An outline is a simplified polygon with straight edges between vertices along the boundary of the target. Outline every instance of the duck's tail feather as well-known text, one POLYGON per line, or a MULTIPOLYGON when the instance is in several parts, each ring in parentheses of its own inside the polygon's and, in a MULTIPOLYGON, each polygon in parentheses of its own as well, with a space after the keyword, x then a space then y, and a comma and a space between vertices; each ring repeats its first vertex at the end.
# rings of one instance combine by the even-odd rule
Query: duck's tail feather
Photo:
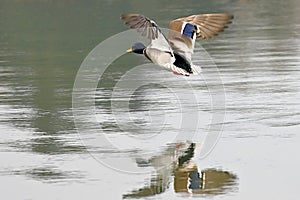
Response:
POLYGON ((200 74, 202 70, 200 66, 194 65, 193 64, 191 65, 192 71, 192 72, 195 76, 196 75, 200 74))
POLYGON ((172 71, 173 71, 174 74, 188 76, 191 74, 197 75, 201 73, 201 71, 202 71, 200 66, 195 65, 191 65, 192 73, 187 72, 187 71, 172 64, 166 63, 168 64, 163 65, 163 67, 164 67, 172 71))

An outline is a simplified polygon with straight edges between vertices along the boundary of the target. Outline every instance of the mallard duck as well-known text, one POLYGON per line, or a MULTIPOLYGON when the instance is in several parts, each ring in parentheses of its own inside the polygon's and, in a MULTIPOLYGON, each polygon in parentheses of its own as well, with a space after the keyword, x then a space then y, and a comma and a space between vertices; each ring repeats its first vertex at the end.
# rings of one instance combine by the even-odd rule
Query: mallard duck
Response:
POLYGON ((123 14, 120 19, 124 20, 126 25, 133 29, 137 29, 141 34, 151 40, 150 44, 147 47, 140 42, 135 43, 127 52, 131 52, 139 54, 142 54, 152 62, 172 71, 176 74, 188 76, 191 74, 199 74, 201 71, 201 67, 192 64, 191 57, 193 53, 195 41, 197 38, 206 39, 212 38, 224 30, 234 17, 230 14, 205 14, 193 15, 186 17, 176 19, 170 22, 168 38, 164 35, 158 25, 152 20, 140 14, 123 14))

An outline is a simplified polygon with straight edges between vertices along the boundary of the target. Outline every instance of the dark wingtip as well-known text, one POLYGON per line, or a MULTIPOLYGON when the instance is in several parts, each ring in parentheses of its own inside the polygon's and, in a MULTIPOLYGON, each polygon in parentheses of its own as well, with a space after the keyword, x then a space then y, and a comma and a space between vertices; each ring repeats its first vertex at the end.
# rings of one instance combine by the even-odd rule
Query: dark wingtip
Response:
POLYGON ((230 18, 229 17, 230 20, 234 19, 234 15, 233 14, 229 14, 230 18))
POLYGON ((120 17, 120 19, 124 19, 125 18, 125 14, 121 14, 120 17))

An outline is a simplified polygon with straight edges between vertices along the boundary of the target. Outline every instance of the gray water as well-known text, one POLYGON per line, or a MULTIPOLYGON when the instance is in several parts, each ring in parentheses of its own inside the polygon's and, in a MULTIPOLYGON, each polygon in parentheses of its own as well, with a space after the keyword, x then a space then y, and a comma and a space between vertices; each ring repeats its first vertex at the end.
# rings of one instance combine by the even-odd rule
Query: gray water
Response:
MULTIPOLYGON (((300 138, 298 132, 300 128, 300 36, 300 4, 297 0, 229 1, 132 1, 7 1, 0 1, 0 169, 1 199, 185 199, 189 198, 204 199, 298 199, 298 187, 300 161, 298 155, 300 138), (167 27, 169 20, 198 13, 220 12, 233 13, 235 17, 228 29, 213 40, 199 41, 196 53, 203 55, 203 47, 213 60, 206 65, 207 56, 195 56, 195 61, 203 64, 203 75, 196 77, 183 78, 156 67, 147 69, 133 76, 134 81, 164 80, 166 84, 172 84, 172 91, 160 84, 145 85, 134 92, 129 102, 130 118, 126 118, 127 111, 122 106, 117 108, 117 114, 111 111, 112 100, 111 95, 121 77, 134 66, 148 64, 147 59, 134 55, 124 55, 112 63, 99 82, 93 96, 73 89, 80 67, 84 60, 97 45, 111 36, 127 29, 119 18, 121 13, 141 13, 152 18, 162 27, 167 27), (181 108, 195 109, 189 98, 176 99, 174 92, 187 98, 190 93, 184 89, 187 80, 196 94, 198 119, 197 134, 202 135, 208 132, 214 134, 221 133, 213 150, 204 157, 199 156, 204 143, 179 142, 170 138, 179 135, 186 135, 193 131, 189 124, 180 124, 181 108), (74 114, 74 95, 81 94, 88 103, 90 97, 94 97, 96 122, 82 109, 74 114), (216 109, 213 104, 216 93, 224 105, 216 109), (221 121, 212 120, 215 113, 221 114, 221 121), (85 130, 79 129, 76 120, 83 122, 85 130), (115 146, 107 148, 107 139, 115 146), (170 139, 165 141, 156 138, 170 139)), ((117 106, 124 100, 122 94, 113 99, 117 106)), ((187 117, 191 124, 195 121, 192 115, 187 117)), ((97 68, 104 63, 97 63, 97 68)))

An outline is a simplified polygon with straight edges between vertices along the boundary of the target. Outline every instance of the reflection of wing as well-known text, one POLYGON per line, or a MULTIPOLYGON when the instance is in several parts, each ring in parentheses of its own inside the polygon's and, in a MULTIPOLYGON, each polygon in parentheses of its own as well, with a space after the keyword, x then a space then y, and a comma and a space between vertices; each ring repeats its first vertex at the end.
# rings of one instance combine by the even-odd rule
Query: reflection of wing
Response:
POLYGON ((175 166, 179 164, 179 165, 183 165, 184 163, 189 162, 192 158, 194 154, 194 150, 195 144, 181 143, 183 144, 173 144, 169 147, 161 154, 152 158, 147 162, 143 161, 143 163, 139 163, 139 167, 147 166, 151 165, 156 171, 156 176, 152 176, 151 181, 149 185, 140 189, 133 191, 129 194, 122 195, 124 199, 129 198, 139 198, 143 197, 152 196, 163 193, 168 189, 171 182, 171 178, 173 175, 175 166))
POLYGON ((130 198, 130 199, 135 198, 140 198, 145 197, 152 196, 163 193, 164 192, 169 188, 170 180, 171 179, 174 168, 174 153, 175 149, 174 145, 171 145, 170 147, 166 149, 163 153, 159 155, 154 157, 147 161, 144 161, 137 164, 141 167, 151 165, 156 171, 156 175, 151 177, 150 184, 147 186, 137 190, 135 190, 128 194, 123 195, 124 200, 125 199, 130 198))
POLYGON ((225 29, 227 24, 231 23, 230 19, 233 19, 233 15, 227 14, 201 14, 199 15, 193 15, 188 17, 182 18, 177 19, 170 22, 169 26, 170 32, 168 38, 173 49, 178 52, 185 56, 187 59, 191 61, 191 54, 193 53, 195 38, 208 39, 212 38, 217 35, 225 29))
POLYGON ((157 24, 152 20, 140 14, 124 14, 120 17, 125 21, 125 25, 129 26, 131 28, 135 29, 139 32, 144 36, 151 40, 151 44, 149 45, 151 48, 155 48, 160 50, 163 51, 171 52, 173 56, 173 52, 168 41, 161 31, 157 24))

